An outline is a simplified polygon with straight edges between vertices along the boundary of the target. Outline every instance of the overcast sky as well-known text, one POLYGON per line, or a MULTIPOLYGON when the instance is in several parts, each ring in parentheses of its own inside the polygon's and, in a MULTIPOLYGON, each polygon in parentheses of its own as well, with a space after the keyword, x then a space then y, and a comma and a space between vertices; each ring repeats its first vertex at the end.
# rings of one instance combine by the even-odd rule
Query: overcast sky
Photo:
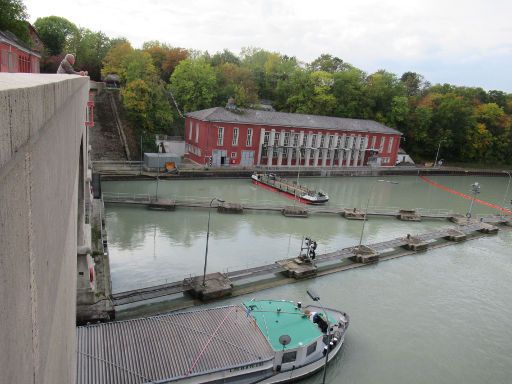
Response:
POLYGON ((110 37, 127 37, 135 47, 140 47, 144 41, 159 40, 174 46, 214 52, 227 48, 238 54, 242 47, 258 47, 296 57, 301 61, 309 62, 323 53, 329 53, 342 59, 369 73, 383 68, 400 76, 405 71, 419 72, 431 83, 446 83, 512 91, 512 0, 308 0, 138 0, 73 0, 24 0, 32 23, 39 17, 54 15, 65 17, 79 26, 102 31, 110 37))

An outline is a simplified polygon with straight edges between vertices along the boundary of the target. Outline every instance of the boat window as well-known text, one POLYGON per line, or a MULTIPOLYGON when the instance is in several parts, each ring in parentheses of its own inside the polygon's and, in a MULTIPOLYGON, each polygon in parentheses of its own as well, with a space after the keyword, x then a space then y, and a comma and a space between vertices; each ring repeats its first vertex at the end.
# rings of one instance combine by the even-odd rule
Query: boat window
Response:
POLYGON ((309 346, 308 345, 306 356, 308 356, 315 352, 316 351, 316 347, 317 345, 316 340, 314 343, 309 346))
POLYGON ((283 364, 293 362, 296 360, 297 351, 294 351, 290 352, 286 352, 283 354, 282 363, 283 364))

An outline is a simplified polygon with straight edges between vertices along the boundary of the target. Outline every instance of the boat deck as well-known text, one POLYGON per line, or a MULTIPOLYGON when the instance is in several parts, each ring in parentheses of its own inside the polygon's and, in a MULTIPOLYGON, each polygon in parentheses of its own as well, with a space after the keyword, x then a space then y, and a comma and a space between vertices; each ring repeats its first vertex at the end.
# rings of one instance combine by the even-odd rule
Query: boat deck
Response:
POLYGON ((262 365, 272 360, 274 353, 268 341, 242 306, 226 306, 224 307, 117 322, 90 325, 77 328, 77 384, 84 384, 123 384, 170 381, 198 376, 221 370, 235 370, 239 367, 262 365))
POLYGON ((305 186, 296 183, 296 182, 285 179, 278 176, 271 177, 266 174, 258 174, 259 178, 259 182, 272 186, 280 190, 300 197, 306 194, 313 195, 317 192, 305 186))
MULTIPOLYGON (((279 351, 283 349, 283 345, 279 342, 279 337, 286 333, 291 338, 290 342, 285 348, 290 349, 297 348, 302 345, 307 345, 322 335, 320 328, 315 324, 305 314, 303 309, 298 309, 296 303, 282 300, 278 301, 274 300, 262 301, 250 301, 244 302, 244 304, 250 311, 250 315, 254 317, 259 327, 275 351, 279 351), (276 324, 278 323, 279 327, 272 327, 269 329, 268 324, 276 324)), ((329 316, 332 324, 337 321, 329 316)))

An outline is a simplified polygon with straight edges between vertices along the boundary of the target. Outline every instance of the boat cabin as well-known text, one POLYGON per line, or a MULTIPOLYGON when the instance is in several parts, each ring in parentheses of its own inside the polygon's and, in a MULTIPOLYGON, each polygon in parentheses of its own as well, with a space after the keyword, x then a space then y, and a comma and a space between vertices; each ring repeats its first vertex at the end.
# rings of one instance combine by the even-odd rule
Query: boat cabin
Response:
POLYGON ((313 306, 302 307, 300 303, 295 303, 290 301, 261 300, 244 302, 248 315, 254 318, 259 328, 275 352, 274 369, 278 372, 292 370, 307 365, 324 357, 329 343, 333 341, 331 348, 340 340, 347 324, 344 316, 336 316, 336 312, 327 310, 328 321, 326 321, 325 314, 321 308, 313 306))

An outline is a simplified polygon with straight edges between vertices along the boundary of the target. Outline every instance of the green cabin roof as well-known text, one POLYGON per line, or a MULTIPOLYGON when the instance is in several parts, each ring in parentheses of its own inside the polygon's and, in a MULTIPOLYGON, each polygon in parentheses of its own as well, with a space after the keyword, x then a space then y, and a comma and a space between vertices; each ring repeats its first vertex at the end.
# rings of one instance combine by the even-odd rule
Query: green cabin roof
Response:
MULTIPOLYGON (((262 300, 254 300, 243 302, 248 311, 248 314, 254 318, 260 330, 267 339, 274 350, 282 350, 283 346, 279 341, 280 336, 285 335, 290 336, 291 340, 289 344, 285 346, 285 349, 293 349, 310 344, 315 339, 322 335, 322 333, 317 325, 312 322, 304 313, 304 308, 298 309, 296 303, 290 301, 262 300)), ((333 320, 329 317, 332 323, 333 320)))

